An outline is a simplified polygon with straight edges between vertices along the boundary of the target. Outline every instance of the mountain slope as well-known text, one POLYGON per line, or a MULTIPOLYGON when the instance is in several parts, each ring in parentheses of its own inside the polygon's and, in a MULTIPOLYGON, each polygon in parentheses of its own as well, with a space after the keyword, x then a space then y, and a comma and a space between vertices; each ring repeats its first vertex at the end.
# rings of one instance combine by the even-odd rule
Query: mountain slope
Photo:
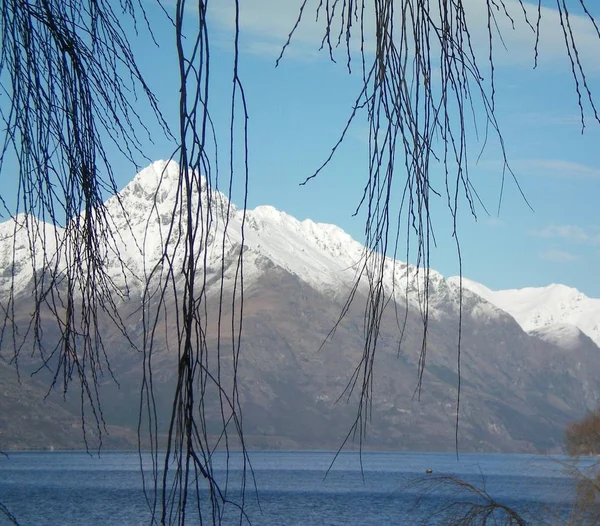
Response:
MULTIPOLYGON (((463 287, 477 294, 491 303, 511 314, 526 331, 533 331, 556 324, 570 324, 577 327, 591 338, 596 344, 600 346, 600 299, 589 298, 576 289, 558 284, 552 284, 545 287, 502 290, 494 291, 476 282, 463 278, 463 287)), ((448 281, 454 284, 458 283, 459 277, 451 277, 448 281)))
MULTIPOLYGON (((208 346, 205 367, 226 385, 232 383, 232 326, 218 321, 230 319, 231 303, 219 304, 221 276, 227 286, 234 281, 239 253, 244 257, 244 319, 237 384, 247 443, 253 447, 334 448, 340 445, 358 416, 358 390, 346 390, 355 376, 371 378, 364 368, 365 320, 372 265, 383 260, 368 258, 363 247, 335 226, 299 221, 271 207, 259 207, 244 214, 218 192, 207 190, 205 181, 199 178, 192 205, 201 213, 197 252, 206 263, 204 309, 208 321, 204 329, 208 346), (356 277, 362 279, 344 319, 336 325, 356 277), (243 238, 240 229, 243 220, 247 223, 243 238)), ((384 288, 397 301, 388 303, 379 328, 370 409, 366 447, 400 449, 453 450, 456 417, 459 356, 459 315, 462 311, 460 358, 461 394, 459 440, 461 451, 554 451, 561 448, 564 425, 596 407, 600 396, 600 354, 596 345, 576 329, 555 327, 526 333, 508 312, 466 289, 461 310, 457 285, 432 270, 429 274, 430 309, 426 353, 423 357, 423 323, 421 307, 426 272, 405 263, 384 259, 384 288), (422 388, 418 389, 420 358, 426 362, 422 388)), ((145 169, 117 196, 106 202, 107 211, 114 223, 114 246, 106 252, 106 268, 124 293, 116 305, 127 326, 128 342, 105 314, 98 319, 118 388, 106 370, 99 380, 104 414, 108 424, 136 429, 142 393, 142 349, 145 333, 139 302, 146 279, 174 279, 157 322, 152 351, 153 375, 159 434, 168 424, 178 360, 173 334, 177 335, 174 295, 182 281, 183 252, 177 245, 185 231, 176 203, 179 198, 178 166, 160 161, 145 169), (165 253, 172 266, 170 275, 161 259, 165 253)), ((1 284, 5 291, 13 268, 19 268, 12 313, 17 324, 26 326, 31 312, 30 280, 32 266, 25 247, 12 252, 13 221, 0 241, 1 284)), ((208 428, 218 433, 220 422, 219 392, 209 388, 204 399, 208 428)), ((43 339, 48 348, 54 348, 58 337, 52 316, 42 317, 43 339)), ((39 369, 39 360, 22 354, 19 365, 26 372, 39 369)), ((78 410, 77 391, 65 401, 52 399, 67 411, 78 410)), ((5 337, 0 352, 7 357, 13 352, 5 337)), ((146 300, 144 307, 151 315, 154 303, 146 300)), ((51 381, 42 370, 36 381, 51 381)))

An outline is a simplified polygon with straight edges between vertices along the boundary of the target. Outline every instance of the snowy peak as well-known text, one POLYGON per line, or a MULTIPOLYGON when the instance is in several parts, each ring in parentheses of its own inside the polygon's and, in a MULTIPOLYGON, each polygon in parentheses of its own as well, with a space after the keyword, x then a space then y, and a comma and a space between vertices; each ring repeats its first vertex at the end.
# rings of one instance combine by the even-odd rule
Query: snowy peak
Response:
POLYGON ((577 327, 571 324, 558 323, 546 326, 531 331, 530 333, 542 340, 559 346, 565 349, 574 351, 581 348, 583 344, 592 345, 596 344, 577 327))
MULTIPOLYGON (((149 275, 161 280, 161 273, 156 273, 156 264, 163 259, 171 263, 176 279, 183 267, 183 251, 181 240, 187 231, 187 209, 191 206, 197 222, 196 255, 205 251, 207 268, 220 277, 221 269, 236 271, 234 263, 243 247, 246 284, 251 286, 252 280, 274 266, 293 274, 312 287, 327 295, 348 295, 359 277, 363 293, 377 284, 372 281, 382 267, 385 290, 401 301, 406 298, 415 305, 424 303, 425 277, 429 279, 430 305, 443 307, 449 301, 455 306, 458 297, 437 271, 420 269, 378 254, 369 253, 364 247, 336 225, 316 223, 309 219, 301 221, 270 206, 260 206, 253 210, 239 210, 201 176, 194 174, 186 182, 192 185, 189 192, 182 190, 182 173, 175 161, 157 161, 139 172, 123 190, 106 202, 106 217, 114 234, 109 241, 112 245, 106 248, 105 268, 114 274, 113 281, 128 291, 133 283, 143 287, 149 275)), ((1 225, 6 231, 2 262, 6 272, 11 267, 13 257, 12 242, 14 227, 1 225)), ((18 259, 27 261, 29 244, 19 243, 18 259)), ((32 265, 26 265, 22 281, 24 289, 32 275, 32 265)), ((59 250, 67 250, 68 238, 59 250)), ((234 278, 223 275, 226 281, 234 278)))
POLYGON ((428 280, 429 302, 432 316, 436 311, 436 307, 446 310, 455 311, 458 304, 458 293, 453 287, 449 287, 442 275, 432 269, 426 270, 369 251, 340 228, 332 224, 316 223, 309 219, 301 221, 270 206, 261 206, 247 211, 244 244, 249 250, 245 257, 246 278, 261 272, 261 258, 267 258, 276 265, 295 275, 318 290, 330 296, 342 295, 347 297, 355 283, 360 280, 358 291, 366 292, 378 284, 374 281, 383 267, 383 284, 388 295, 394 295, 397 301, 403 303, 407 301, 420 309, 424 303, 425 281, 428 280), (252 254, 257 258, 253 263, 252 254))
POLYGON ((495 304, 492 300, 493 293, 495 292, 481 284, 471 280, 463 276, 461 281, 461 276, 452 276, 447 279, 448 282, 454 286, 458 287, 462 284, 463 289, 467 290, 476 294, 484 299, 489 302, 495 304))
POLYGON ((309 219, 300 221, 270 206, 260 206, 247 212, 244 244, 253 252, 269 259, 278 266, 296 275, 313 286, 335 289, 342 283, 347 283, 354 279, 359 269, 365 248, 339 228, 333 225, 316 223, 309 219))
POLYGON ((175 163, 161 160, 155 162, 149 166, 140 171, 121 193, 122 198, 126 198, 130 195, 135 195, 150 202, 156 201, 158 204, 166 201, 170 198, 174 201, 179 185, 179 166, 175 163))
MULTIPOLYGON (((560 284, 552 284, 545 287, 532 287, 494 291, 476 282, 463 278, 463 287, 477 294, 513 316, 525 331, 529 332, 557 325, 569 324, 578 328, 600 346, 600 299, 590 298, 576 289, 560 284)), ((459 277, 450 277, 448 280, 457 284, 459 277)))
MULTIPOLYGON (((171 212, 177 203, 186 202, 182 196, 186 189, 182 187, 183 181, 178 164, 174 161, 159 160, 141 170, 125 188, 119 193, 118 198, 114 197, 107 202, 107 207, 111 203, 120 201, 130 204, 145 205, 144 208, 155 207, 161 212, 171 212)), ((222 208, 228 206, 232 207, 225 195, 215 189, 209 187, 206 180, 203 176, 190 172, 190 179, 192 199, 192 203, 196 204, 199 196, 203 204, 218 204, 222 208)))
MULTIPOLYGON (((218 281, 235 279, 226 272, 235 274, 237 257, 243 249, 245 282, 249 286, 270 268, 277 267, 291 273, 321 293, 332 296, 347 295, 360 276, 360 291, 366 292, 379 284, 373 280, 383 268, 383 284, 387 293, 402 303, 406 300, 416 308, 422 308, 428 291, 430 312, 433 317, 454 316, 459 309, 459 278, 444 279, 441 274, 370 252, 337 226, 317 223, 309 219, 301 221, 270 206, 260 206, 253 210, 238 210, 223 194, 212 188, 205 178, 195 173, 186 180, 192 187, 182 192, 182 174, 175 161, 157 161, 138 173, 120 193, 107 201, 106 210, 114 235, 109 242, 115 245, 106 248, 106 268, 114 274, 113 281, 127 289, 134 283, 144 286, 149 275, 156 276, 157 262, 169 261, 175 271, 169 275, 179 279, 184 260, 181 238, 187 234, 187 207, 191 207, 198 221, 196 254, 205 253, 207 269, 218 281)), ((515 290, 495 291, 463 277, 463 311, 474 318, 487 319, 510 314, 527 332, 560 324, 573 324, 600 345, 600 300, 588 298, 577 290, 561 285, 515 290)), ((21 225, 27 218, 22 217, 0 224, 0 290, 15 286, 15 291, 25 290, 35 270, 51 267, 54 262, 64 260, 60 255, 78 236, 68 237, 73 229, 62 231, 30 218, 28 229, 21 225), (36 252, 35 260, 31 260, 30 248, 39 249, 41 235, 46 240, 46 254, 36 252)))
POLYGON ((64 233, 62 229, 43 222, 33 216, 22 214, 16 216, 0 224, 0 291, 6 292, 13 288, 18 291, 27 286, 34 272, 38 272, 45 268, 58 266, 57 249, 61 244, 64 233), (41 245, 46 247, 45 253, 40 250, 41 245), (35 255, 32 259, 32 250, 35 255))

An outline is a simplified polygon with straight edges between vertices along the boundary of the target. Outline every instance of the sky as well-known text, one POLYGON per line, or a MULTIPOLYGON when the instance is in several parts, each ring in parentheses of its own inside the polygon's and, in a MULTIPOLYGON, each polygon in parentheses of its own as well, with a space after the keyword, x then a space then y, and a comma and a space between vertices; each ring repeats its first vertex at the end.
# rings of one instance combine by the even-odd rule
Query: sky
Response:
MULTIPOLYGON (((467 201, 460 202, 458 227, 463 275, 496 290, 563 283, 593 297, 600 297, 600 128, 586 104, 586 126, 583 135, 575 88, 554 1, 543 1, 539 60, 534 69, 534 35, 523 21, 519 3, 509 0, 506 4, 515 21, 514 30, 506 19, 500 22, 503 40, 495 42, 496 110, 509 162, 526 199, 509 176, 506 180, 498 212, 502 178, 502 155, 497 141, 490 140, 487 145, 469 129, 470 177, 489 214, 478 204, 476 219, 470 214, 467 201)), ((364 214, 353 217, 366 181, 368 162, 367 124, 363 115, 358 117, 330 165, 306 185, 299 185, 325 161, 342 131, 360 89, 359 67, 350 75, 345 65, 344 49, 336 50, 336 64, 320 48, 324 24, 313 17, 318 3, 309 0, 302 23, 278 67, 274 64, 297 17, 301 0, 246 0, 241 3, 240 74, 248 102, 249 150, 249 172, 248 206, 271 205, 297 218, 336 224, 359 241, 364 241, 364 214)), ((140 66, 174 130, 177 126, 178 76, 172 27, 151 0, 144 2, 158 48, 143 31, 129 35, 140 66)), ((227 173, 228 102, 231 92, 232 0, 221 0, 210 3, 211 87, 211 111, 220 145, 220 171, 227 173)), ((431 251, 430 266, 446 276, 457 275, 460 269, 445 197, 432 200, 432 216, 436 245, 431 251)), ((566 0, 572 11, 571 19, 589 83, 596 94, 600 109, 600 40, 592 24, 582 15, 578 0, 566 0)), ((487 59, 487 28, 481 0, 468 0, 467 5, 475 48, 487 59)), ((153 143, 144 147, 150 159, 169 158, 175 146, 155 129, 153 143)), ((125 187, 136 171, 114 153, 118 187, 125 187)), ((237 172, 232 193, 234 203, 243 203, 242 172, 237 172)), ((433 165, 433 180, 440 184, 440 167, 433 165)), ((600 19, 600 8, 590 0, 593 15, 600 19)), ((401 165, 394 177, 402 187, 403 174, 401 165)), ((373 40, 367 35, 365 46, 369 55, 373 40)), ((147 125, 154 130, 149 112, 147 125)), ((163 2, 168 10, 173 1, 163 2)))

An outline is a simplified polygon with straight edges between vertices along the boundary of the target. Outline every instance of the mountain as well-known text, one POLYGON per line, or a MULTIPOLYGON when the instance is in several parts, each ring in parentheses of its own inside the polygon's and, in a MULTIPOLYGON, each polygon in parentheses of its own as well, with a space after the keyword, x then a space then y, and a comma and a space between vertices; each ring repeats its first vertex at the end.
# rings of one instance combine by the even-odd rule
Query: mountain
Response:
MULTIPOLYGON (((523 329, 529 332, 545 328, 557 324, 570 324, 578 328, 600 346, 600 299, 590 298, 574 288, 559 284, 554 284, 544 287, 530 287, 526 288, 494 291, 476 282, 463 278, 462 282, 463 287, 475 293, 513 316, 523 329)), ((452 277, 447 280, 455 285, 459 283, 458 277, 452 277)))
MULTIPOLYGON (((81 449, 84 445, 82 438, 82 421, 80 412, 66 404, 57 396, 47 398, 49 388, 48 384, 27 376, 18 377, 13 368, 0 361, 0 451, 31 449, 40 450, 55 449, 81 449)), ((135 449, 137 445, 137 436, 135 430, 130 427, 109 425, 107 431, 103 438, 103 447, 110 449, 135 449)), ((93 450, 99 447, 95 426, 90 423, 85 431, 89 448, 93 450)))
MULTIPOLYGON (((511 312, 465 287, 461 308, 457 284, 431 269, 428 276, 423 269, 376 255, 366 257, 365 248, 337 227, 296 219, 267 205, 243 212, 200 178, 195 179, 192 208, 206 218, 197 232, 197 254, 206 271, 201 280, 207 347, 206 368, 231 382, 231 303, 219 303, 221 295, 232 298, 239 254, 243 253, 244 313, 237 382, 247 445, 264 448, 337 448, 343 441, 357 415, 358 393, 345 390, 364 356, 365 310, 371 308, 368 291, 373 290, 373 264, 384 264, 383 287, 390 301, 382 315, 373 370, 372 408, 365 447, 423 450, 453 450, 460 362, 459 446, 462 451, 555 451, 561 448, 564 425, 596 407, 600 393, 600 350, 590 338, 574 326, 554 326, 525 331, 511 312), (423 332, 423 298, 426 284, 429 292, 426 365, 421 392, 417 391, 423 332), (347 309, 346 302, 357 278, 360 282, 347 309), (213 356, 221 352, 220 369, 213 356), (459 313, 462 317, 459 349, 459 313)), ((104 418, 115 429, 137 429, 143 366, 140 352, 149 318, 157 322, 152 354, 153 378, 159 434, 167 427, 177 369, 175 295, 182 289, 184 250, 180 249, 187 210, 174 207, 180 198, 179 170, 176 164, 159 161, 141 171, 123 191, 106 202, 106 216, 111 220, 112 246, 101 248, 103 263, 117 292, 113 300, 127 326, 118 328, 106 314, 97 319, 116 383, 107 371, 99 371, 99 388, 104 418), (144 284, 149 280, 151 292, 170 282, 161 311, 151 295, 144 295, 144 284), (163 253, 172 264, 168 268, 161 260, 163 253)), ((57 272, 66 272, 64 252, 71 253, 65 233, 23 216, 0 225, 0 297, 6 298, 10 286, 15 291, 10 313, 18 327, 26 327, 31 318, 31 279, 44 274, 44 262, 57 272), (19 226, 26 220, 57 247, 56 254, 39 252, 29 261, 30 230, 19 226)), ((20 353, 21 386, 49 385, 49 373, 41 369, 38 357, 20 353)), ((76 391, 65 396, 52 390, 47 400, 76 416, 81 402, 76 391)), ((218 391, 208 391, 204 399, 208 429, 219 430, 218 391)), ((41 333, 47 348, 52 349, 59 337, 52 317, 44 313, 41 333)), ((0 414, 29 411, 26 406, 8 405, 6 393, 0 397, 0 414)), ((8 360, 15 350, 5 336, 0 352, 8 360)), ((18 389, 0 376, 0 393, 18 389)), ((0 450, 14 443, 0 434, 0 450)))

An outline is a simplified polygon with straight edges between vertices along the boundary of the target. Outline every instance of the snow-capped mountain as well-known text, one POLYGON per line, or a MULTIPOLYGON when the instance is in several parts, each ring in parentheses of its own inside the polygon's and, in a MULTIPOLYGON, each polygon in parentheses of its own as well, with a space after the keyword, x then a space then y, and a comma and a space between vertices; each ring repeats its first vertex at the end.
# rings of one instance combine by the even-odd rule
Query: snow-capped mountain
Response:
MULTIPOLYGON (((196 177, 192 206, 199 209, 197 244, 198 253, 205 249, 200 245, 206 243, 208 269, 220 273, 224 253, 236 258, 242 243, 244 247, 244 279, 247 287, 262 274, 265 260, 294 275, 311 286, 335 295, 347 295, 360 275, 362 290, 369 288, 374 266, 379 265, 381 256, 373 254, 368 258, 363 246, 337 226, 316 223, 309 219, 300 221, 270 206, 260 206, 245 213, 229 202, 226 196, 215 190, 208 190, 204 178, 196 177), (242 240, 242 222, 246 223, 242 240)), ((176 271, 182 267, 185 252, 181 239, 186 230, 186 208, 177 204, 182 202, 179 168, 175 162, 157 161, 141 171, 119 194, 106 202, 106 210, 114 233, 113 246, 106 250, 106 268, 112 273, 111 280, 123 288, 142 287, 164 252, 176 271)), ((68 250, 61 240, 64 233, 59 229, 56 233, 56 241, 46 245, 46 255, 39 249, 34 267, 29 262, 29 246, 42 247, 39 239, 31 241, 25 221, 36 223, 34 230, 44 232, 47 239, 52 237, 50 225, 38 226, 37 220, 20 216, 0 225, 0 264, 4 269, 14 264, 16 271, 14 282, 8 272, 0 277, 0 290, 14 289, 16 295, 27 286, 35 268, 37 273, 56 248, 60 251, 68 250), (13 233, 18 241, 14 253, 12 242, 13 233)), ((397 298, 406 298, 416 306, 423 303, 425 270, 385 257, 384 282, 389 293, 393 290, 397 298)), ((457 297, 439 273, 429 270, 429 286, 432 306, 440 296, 446 300, 457 297)), ((58 256, 58 272, 62 269, 66 258, 58 256)))
MULTIPOLYGON (((309 219, 300 221, 270 206, 260 206, 253 210, 241 211, 219 191, 209 188, 204 177, 193 177, 192 208, 197 215, 196 250, 202 257, 208 273, 223 277, 225 285, 235 278, 235 265, 229 268, 222 262, 235 261, 243 249, 244 255, 244 284, 249 290, 264 273, 266 264, 290 273, 311 287, 333 297, 345 298, 360 277, 359 293, 367 294, 380 263, 384 261, 383 282, 387 295, 393 295, 399 303, 423 309, 426 271, 370 252, 335 225, 316 223, 309 219)), ((164 264, 157 265, 165 254, 177 280, 184 263, 185 252, 182 238, 186 232, 186 209, 179 167, 174 161, 156 161, 138 173, 120 193, 106 202, 106 215, 112 233, 109 247, 104 247, 104 264, 114 284, 130 293, 143 288, 150 276, 160 278, 164 264)), ((482 320, 508 313, 528 332, 557 325, 555 339, 568 338, 562 324, 574 325, 600 346, 600 299, 591 299, 574 289, 562 285, 514 290, 493 291, 479 283, 463 278, 463 313, 482 320)), ((28 290, 33 274, 49 268, 54 273, 64 272, 70 243, 66 230, 56 229, 34 218, 21 215, 0 225, 0 292, 12 291, 15 296, 28 290), (36 257, 31 260, 31 247, 36 257)), ((459 310, 459 277, 445 278, 435 270, 428 270, 428 283, 430 318, 437 319, 452 318, 459 310)))
MULTIPOLYGON (((209 240, 208 266, 219 267, 224 244, 226 251, 243 243, 245 247, 245 280, 251 281, 261 273, 260 259, 268 258, 272 263, 301 278, 312 286, 336 289, 340 283, 348 282, 354 278, 362 256, 363 247, 335 225, 314 224, 311 220, 300 221, 270 206, 261 206, 249 211, 238 210, 221 192, 213 191, 207 192, 204 178, 198 178, 199 186, 194 202, 196 206, 198 193, 202 194, 202 208, 200 219, 204 231, 198 236, 199 242, 206 236, 209 240), (243 240, 241 233, 244 219, 245 227, 243 240), (209 202, 212 209, 208 214, 209 202)), ((149 269, 162 254, 164 242, 168 237, 175 202, 179 197, 179 168, 175 162, 158 161, 140 172, 128 186, 115 198, 106 204, 116 221, 124 243, 128 248, 132 267, 149 269), (154 194, 158 198, 153 202, 154 194)), ((174 244, 178 233, 184 234, 185 226, 177 216, 176 227, 181 230, 171 235, 170 244, 174 244)), ((179 216, 183 212, 176 210, 175 215, 179 216)))
MULTIPOLYGON (((336 226, 298 220, 267 205, 244 213, 199 177, 192 178, 192 211, 199 214, 195 251, 208 276, 205 301, 207 347, 217 346, 214 314, 232 307, 219 304, 220 280, 234 280, 238 255, 243 252, 244 286, 244 324, 239 366, 239 403, 243 406, 245 434, 256 447, 338 447, 356 416, 356 403, 335 404, 364 358, 366 312, 375 264, 384 263, 383 284, 387 295, 398 299, 382 313, 373 376, 371 445, 379 448, 453 450, 457 379, 459 291, 456 278, 446 279, 432 269, 429 273, 429 319, 426 363, 421 402, 414 399, 423 342, 423 304, 425 271, 405 263, 366 253, 364 247, 336 226), (361 281, 351 306, 346 309, 345 301, 358 275, 361 281), (347 313, 338 325, 341 310, 347 313)), ((553 323, 528 327, 516 315, 517 296, 509 296, 505 306, 487 288, 464 279, 461 340, 461 442, 464 449, 504 451, 554 450, 560 447, 565 423, 596 407, 600 399, 600 354, 596 345, 567 319, 552 318, 553 323)), ((110 247, 104 247, 103 262, 112 282, 127 291, 118 305, 127 324, 128 338, 103 323, 112 370, 119 380, 120 389, 104 388, 106 418, 112 424, 136 428, 138 422, 140 354, 131 350, 131 341, 140 349, 142 336, 138 296, 147 280, 173 275, 175 287, 179 286, 185 251, 182 243, 186 225, 178 165, 159 160, 140 172, 125 189, 106 203, 106 215, 111 225, 110 247)), ((11 317, 26 324, 30 321, 31 277, 45 268, 63 271, 70 233, 22 216, 0 225, 0 303, 5 302, 9 288, 14 289, 11 317), (38 236, 45 236, 48 252, 42 252, 38 236), (30 247, 35 247, 35 261, 30 261, 30 247)), ((168 334, 172 334, 176 304, 166 297, 153 343, 154 384, 159 418, 168 420, 177 365, 168 334)), ((566 294, 545 298, 557 313, 570 310, 574 300, 566 294)), ((42 333, 53 347, 53 316, 46 317, 42 333)), ((581 313, 593 319, 584 297, 579 301, 581 313)), ((9 352, 7 338, 0 340, 0 354, 9 352)), ((227 323, 219 328, 223 341, 229 339, 227 323)), ((39 364, 24 362, 21 367, 39 370, 39 364)), ((204 400, 209 414, 214 400, 209 396, 204 400)), ((218 426, 220 414, 216 405, 214 426, 218 426)))
MULTIPOLYGON (((576 289, 560 284, 552 284, 545 287, 533 287, 495 291, 471 280, 463 278, 463 287, 475 293, 508 313, 528 332, 549 328, 556 325, 555 335, 559 339, 561 334, 565 336, 565 341, 571 339, 566 335, 573 332, 565 329, 564 324, 572 325, 578 328, 600 346, 600 299, 590 298, 576 289)), ((459 278, 453 276, 447 280, 454 285, 458 284, 459 278)))
POLYGON ((62 229, 53 227, 33 217, 21 215, 0 224, 0 270, 0 292, 6 294, 13 286, 16 294, 27 289, 34 271, 38 272, 45 268, 53 268, 57 265, 56 255, 59 250, 64 233, 62 229), (46 252, 35 249, 43 244, 47 248, 46 252), (32 248, 34 253, 34 259, 31 258, 32 248))
MULTIPOLYGON (((199 177, 193 202, 196 207, 200 196, 204 230, 198 238, 205 236, 209 239, 207 264, 216 272, 220 270, 223 253, 231 252, 236 256, 236 247, 244 246, 244 280, 248 287, 263 274, 265 260, 294 275, 311 286, 332 295, 345 296, 360 275, 363 292, 368 289, 375 265, 379 264, 380 256, 367 257, 364 247, 337 226, 315 223, 309 219, 301 221, 270 206, 260 206, 253 210, 241 211, 217 190, 207 191, 205 179, 199 177), (243 241, 241 234, 244 219, 245 225, 243 241)), ((179 168, 175 162, 157 161, 139 173, 120 195, 108 201, 107 207, 120 234, 119 254, 125 255, 133 277, 129 282, 137 280, 141 283, 163 252, 166 239, 171 236, 169 246, 176 246, 174 240, 186 230, 183 224, 176 221, 177 232, 169 234, 172 215, 182 217, 185 211, 173 206, 180 199, 179 168)), ((468 313, 485 318, 497 315, 495 307, 512 315, 526 332, 556 324, 573 324, 600 345, 600 299, 591 299, 574 289, 562 285, 514 290, 495 291, 463 277, 463 301, 468 313), (488 302, 470 301, 469 292, 474 293, 488 302)), ((415 308, 423 305, 425 270, 385 257, 384 280, 388 293, 394 292, 396 299, 402 302, 408 300, 415 308)), ((443 315, 449 304, 458 305, 457 277, 446 280, 437 271, 429 270, 429 303, 432 317, 443 315)), ((183 250, 173 260, 181 262, 183 250)), ((117 275, 123 268, 115 265, 117 275)))
MULTIPOLYGON (((362 287, 368 287, 373 265, 378 263, 377 259, 366 259, 364 247, 335 225, 316 223, 309 219, 301 221, 270 206, 260 206, 253 210, 238 210, 222 193, 213 190, 207 193, 204 178, 198 178, 205 210, 212 203, 212 214, 204 213, 204 221, 210 231, 206 235, 211 239, 207 265, 216 269, 220 267, 223 252, 244 245, 244 278, 249 287, 262 272, 264 259, 296 276, 309 285, 332 294, 347 294, 359 275, 363 276, 362 287), (241 234, 243 220, 245 224, 243 241, 241 234), (229 222, 225 233, 225 219, 229 222)), ((139 173, 121 193, 118 200, 114 198, 107 203, 130 258, 130 268, 137 268, 140 275, 155 263, 162 251, 170 226, 174 203, 178 200, 179 168, 175 162, 157 161, 139 173)), ((384 276, 390 290, 394 288, 397 294, 412 293, 412 300, 418 303, 422 298, 424 271, 386 257, 384 276)), ((442 275, 432 270, 429 277, 431 291, 441 287, 449 293, 442 275)))

